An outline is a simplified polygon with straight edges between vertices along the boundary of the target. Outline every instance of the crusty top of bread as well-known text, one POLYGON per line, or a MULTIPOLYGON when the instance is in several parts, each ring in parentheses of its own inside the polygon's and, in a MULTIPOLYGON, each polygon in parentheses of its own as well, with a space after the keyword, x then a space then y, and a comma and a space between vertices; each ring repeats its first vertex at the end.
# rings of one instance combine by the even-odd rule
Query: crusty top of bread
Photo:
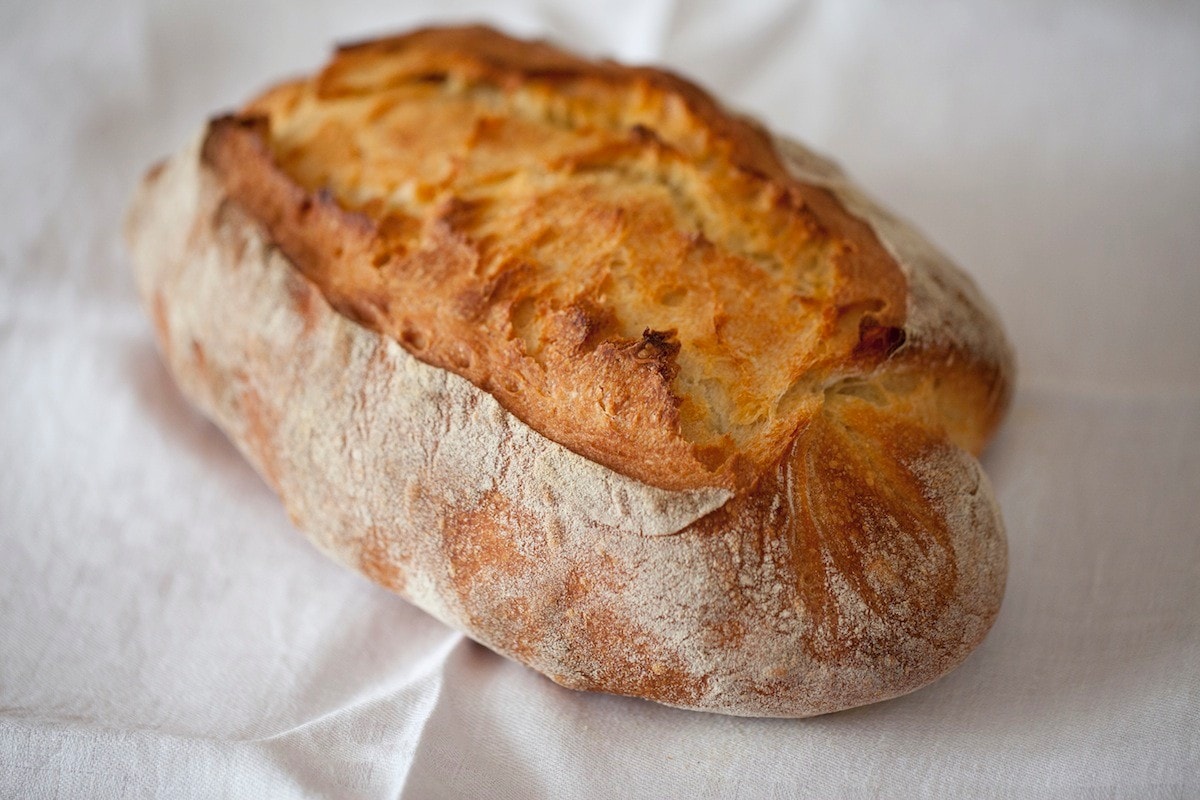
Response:
POLYGON ((918 688, 960 662, 981 640, 999 610, 1007 566, 1002 522, 977 454, 1004 410, 1011 387, 1011 355, 994 315, 971 282, 916 232, 865 197, 834 165, 725 111, 695 87, 665 73, 586 61, 480 28, 427 31, 343 50, 318 77, 273 89, 239 114, 210 122, 200 139, 146 177, 126 222, 138 280, 167 362, 185 394, 223 429, 282 497, 294 521, 323 549, 487 645, 573 687, 635 695, 674 705, 729 713, 804 716, 879 700, 918 688))
POLYGON ((728 112, 695 85, 659 70, 584 60, 542 43, 518 42, 485 27, 428 30, 341 49, 330 65, 312 79, 283 84, 209 127, 202 154, 227 191, 342 314, 399 342, 418 359, 462 375, 546 437, 627 476, 667 489, 747 488, 775 466, 829 396, 846 392, 977 453, 1008 402, 1010 357, 997 327, 966 279, 956 272, 937 288, 958 309, 941 323, 914 325, 921 297, 911 273, 834 191, 798 176, 773 138, 753 122, 728 112))

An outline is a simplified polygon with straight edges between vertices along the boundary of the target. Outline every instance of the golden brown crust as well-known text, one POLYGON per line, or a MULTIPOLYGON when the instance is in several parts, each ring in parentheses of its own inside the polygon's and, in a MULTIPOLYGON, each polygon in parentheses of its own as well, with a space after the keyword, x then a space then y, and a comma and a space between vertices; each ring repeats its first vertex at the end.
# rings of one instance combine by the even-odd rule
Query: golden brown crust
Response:
POLYGON ((272 89, 240 115, 214 120, 203 151, 232 197, 263 223, 284 252, 351 318, 397 340, 420 359, 467 377, 540 432, 607 466, 661 487, 747 486, 775 462, 814 407, 826 383, 871 372, 903 343, 906 300, 904 274, 864 222, 846 213, 830 192, 792 177, 764 130, 728 113, 692 84, 658 70, 584 61, 543 44, 521 43, 484 28, 430 30, 345 49, 318 77, 272 89))
MULTIPOLYGON (((479 29, 426 32, 346 49, 315 84, 341 97, 418 76, 427 89, 454 71, 544 98, 585 96, 587 108, 634 95, 653 108, 680 100, 690 111, 651 131, 665 143, 710 139, 678 149, 689 159, 725 140, 711 198, 701 262, 652 260, 769 302, 784 281, 734 264, 737 239, 768 218, 772 258, 807 269, 811 316, 777 323, 797 336, 788 353, 756 319, 727 314, 707 339, 684 302, 675 335, 622 318, 657 292, 652 269, 633 269, 630 291, 593 291, 585 251, 550 262, 579 284, 562 306, 526 306, 515 317, 538 328, 536 338, 501 336, 523 299, 547 297, 546 264, 519 269, 490 288, 462 264, 489 253, 487 241, 462 235, 470 217, 492 226, 493 241, 525 231, 520 215, 473 210, 462 192, 433 202, 410 224, 343 195, 319 192, 282 167, 292 163, 260 112, 214 122, 202 143, 146 177, 127 224, 139 282, 165 357, 186 394, 218 423, 280 494, 297 524, 323 549, 487 645, 572 687, 628 694, 689 708, 749 715, 807 716, 895 696, 925 684, 959 663, 981 640, 998 611, 1007 566, 1002 525, 985 477, 974 458, 1001 416, 1011 390, 1011 355, 985 303, 968 281, 908 228, 862 197, 840 173, 798 146, 773 144, 759 129, 722 111, 698 90, 665 73, 584 62, 544 45, 519 43, 479 29), (729 417, 769 396, 773 415, 763 424, 723 427, 689 405, 707 401, 687 371, 726 379, 740 348, 764 364, 745 393, 730 379, 716 387, 729 417), (590 380, 629 394, 606 438, 574 403, 590 380), (803 203, 754 205, 739 190, 770 193, 792 184, 803 188, 803 203), (379 254, 393 260, 419 254, 393 281, 371 283, 379 254), (516 374, 537 392, 502 390, 516 374)), ((588 195, 573 168, 559 205, 541 206, 542 223, 588 195)), ((257 105, 291 104, 309 82, 276 89, 257 105)), ((656 223, 660 239, 687 236, 656 223)))

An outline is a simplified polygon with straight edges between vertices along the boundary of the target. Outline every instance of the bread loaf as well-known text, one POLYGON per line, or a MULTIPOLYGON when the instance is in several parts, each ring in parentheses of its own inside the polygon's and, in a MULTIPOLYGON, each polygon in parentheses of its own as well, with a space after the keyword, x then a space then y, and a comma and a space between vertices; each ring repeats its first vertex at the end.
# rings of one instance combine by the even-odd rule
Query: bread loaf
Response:
POLYGON ((281 496, 294 522, 318 547, 492 649, 571 687, 637 696, 680 707, 742 715, 808 716, 884 699, 919 688, 958 664, 984 637, 1000 606, 1007 564, 1001 519, 977 457, 1009 403, 1013 359, 994 314, 969 280, 908 227, 866 198, 830 163, 723 108, 700 88, 663 71, 585 60, 549 46, 470 27, 432 29, 342 48, 320 74, 271 89, 239 112, 214 119, 187 149, 149 172, 129 209, 127 232, 139 288, 155 325, 161 352, 185 395, 218 424, 281 496))

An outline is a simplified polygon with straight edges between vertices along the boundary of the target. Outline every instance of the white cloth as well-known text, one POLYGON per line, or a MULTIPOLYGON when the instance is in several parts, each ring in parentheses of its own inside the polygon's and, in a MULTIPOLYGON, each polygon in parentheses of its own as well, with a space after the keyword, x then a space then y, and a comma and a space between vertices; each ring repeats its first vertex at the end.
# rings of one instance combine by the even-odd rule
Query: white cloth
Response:
POLYGON ((641 0, 618 3, 306 2, 7 2, 0 13, 0 697, 1 797, 1073 797, 1197 797, 1200 793, 1200 340, 1200 13, 1196 4, 1136 0, 914 4, 874 0, 710 4, 641 0), (321 557, 291 527, 279 503, 218 432, 183 403, 155 353, 118 234, 121 211, 142 169, 181 144, 208 114, 234 105, 271 81, 319 65, 331 43, 436 20, 487 19, 520 34, 541 33, 590 52, 668 65, 835 158, 882 200, 910 218, 969 270, 1000 309, 1020 357, 1020 385, 1010 417, 985 459, 1008 523, 1012 574, 996 628, 961 668, 927 689, 891 702, 806 721, 740 719, 679 711, 636 700, 571 692, 464 639, 402 601, 321 557))

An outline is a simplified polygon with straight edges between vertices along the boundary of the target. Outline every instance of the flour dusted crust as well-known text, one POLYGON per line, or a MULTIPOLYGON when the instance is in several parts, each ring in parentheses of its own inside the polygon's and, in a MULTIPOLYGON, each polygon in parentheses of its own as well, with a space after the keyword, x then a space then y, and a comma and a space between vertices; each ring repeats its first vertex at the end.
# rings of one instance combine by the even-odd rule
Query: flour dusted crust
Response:
MULTIPOLYGON (((894 270, 882 283, 887 305, 873 302, 865 279, 854 300, 825 317, 827 338, 806 351, 810 371, 821 376, 762 435, 716 445, 712 430, 693 433, 726 453, 685 463, 678 479, 628 466, 629 450, 595 453, 521 405, 491 391, 478 373, 444 364, 389 331, 386 320, 347 306, 357 284, 335 286, 315 265, 323 245, 269 212, 275 199, 326 204, 336 233, 340 220, 368 228, 379 215, 341 216, 335 201, 273 177, 249 189, 229 175, 254 153, 253 140, 227 133, 235 123, 217 121, 190 147, 148 175, 131 208, 127 227, 140 289, 154 320, 163 353, 185 394, 223 429, 279 493, 295 521, 322 549, 492 648, 573 687, 634 695, 681 707, 744 715, 807 716, 885 699, 918 688, 956 665, 981 641, 1000 607, 1006 564, 1002 525, 985 476, 974 457, 998 421, 1008 400, 1012 359, 993 316, 969 281, 908 228, 865 198, 837 169, 795 144, 763 139, 791 179, 846 209, 849 250, 878 248, 866 268, 834 265, 832 275, 894 270)), ((556 52, 467 28, 425 45, 457 54, 473 46, 553 61, 556 52)), ((646 439, 663 454, 696 452, 684 424, 657 416, 665 434, 646 439)), ((688 344, 686 329, 672 345, 652 352, 655 376, 688 344)), ((717 127, 744 125, 710 105, 717 127)), ((666 93, 697 90, 667 76, 666 93)), ((620 68, 604 66, 599 73, 618 81, 620 68)), ((614 324, 605 333, 616 341, 627 332, 614 324)), ((270 158, 237 175, 271 168, 270 158)))

